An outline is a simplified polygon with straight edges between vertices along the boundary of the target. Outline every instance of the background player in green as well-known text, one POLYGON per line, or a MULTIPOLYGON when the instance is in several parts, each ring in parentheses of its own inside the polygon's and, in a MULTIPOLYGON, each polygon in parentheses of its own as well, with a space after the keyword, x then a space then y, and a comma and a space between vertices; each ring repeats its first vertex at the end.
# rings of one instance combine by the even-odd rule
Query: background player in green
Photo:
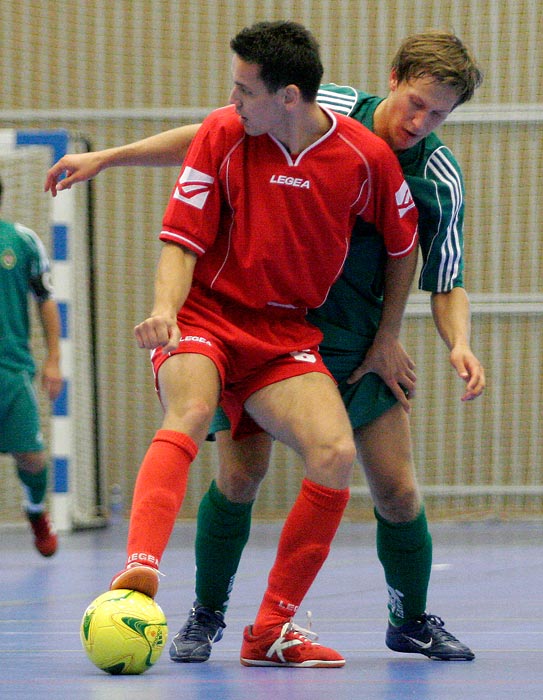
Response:
MULTIPOLYGON (((15 461, 17 473, 26 493, 25 512, 33 530, 35 546, 43 556, 52 556, 57 550, 57 538, 45 508, 48 473, 48 460, 44 447, 40 425, 39 408, 33 382, 36 369, 30 345, 29 294, 32 293, 36 301, 45 337, 46 353, 41 372, 42 385, 51 401, 58 396, 62 388, 62 379, 60 369, 60 324, 57 304, 52 295, 49 261, 43 244, 35 232, 18 223, 0 220, 0 383, 2 390, 0 401, 0 452, 11 453, 15 461)), ((0 181, 0 203, 2 198, 3 187, 0 181)))
MULTIPOLYGON (((354 429, 357 447, 375 506, 378 557, 383 565, 389 598, 389 619, 385 644, 395 651, 418 653, 441 660, 473 660, 473 652, 444 629, 442 619, 425 613, 432 558, 432 542, 412 460, 408 414, 414 367, 399 341, 399 326, 391 322, 387 307, 387 290, 394 281, 388 278, 381 238, 369 226, 356 226, 343 274, 334 286, 325 305, 311 313, 311 320, 325 332, 320 351, 339 384, 354 429)), ((464 189, 461 171, 452 153, 433 132, 457 106, 469 100, 483 79, 476 62, 458 37, 447 32, 431 31, 405 38, 392 61, 388 96, 383 99, 346 86, 326 85, 320 91, 318 101, 358 120, 383 138, 397 154, 419 211, 419 237, 423 260, 419 287, 430 292, 434 322, 450 353, 450 363, 465 385, 462 400, 468 401, 482 394, 485 384, 484 369, 470 347, 470 304, 463 286, 463 239, 464 189)), ((212 483, 200 506, 196 546, 197 571, 195 604, 184 627, 174 639, 170 654, 175 661, 200 662, 209 658, 213 641, 221 639, 229 595, 242 551, 249 535, 252 503, 269 464, 270 442, 263 434, 237 443, 230 440, 227 426, 219 420, 216 424, 222 471, 238 477, 212 483)), ((54 193, 114 165, 178 165, 198 125, 177 128, 122 147, 86 154, 65 156, 48 171, 45 187, 54 193), (56 182, 64 172, 67 179, 56 182)))

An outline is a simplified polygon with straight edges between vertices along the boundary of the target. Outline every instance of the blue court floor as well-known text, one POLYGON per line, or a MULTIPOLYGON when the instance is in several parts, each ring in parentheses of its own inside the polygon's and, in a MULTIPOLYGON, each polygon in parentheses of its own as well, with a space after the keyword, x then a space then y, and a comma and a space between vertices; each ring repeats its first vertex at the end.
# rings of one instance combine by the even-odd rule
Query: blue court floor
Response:
MULTIPOLYGON (((348 663, 340 669, 245 668, 238 661, 242 630, 254 617, 273 558, 280 527, 275 524, 254 524, 232 596, 224 639, 214 647, 211 660, 203 664, 173 664, 166 650, 155 666, 142 676, 110 676, 96 669, 86 658, 79 641, 80 619, 88 603, 107 588, 111 576, 123 566, 126 524, 122 523, 100 530, 63 534, 58 555, 47 561, 34 552, 27 530, 1 530, 0 667, 0 698, 95 700, 212 700, 297 700, 344 699, 399 700, 514 700, 543 698, 543 625, 540 619, 543 577, 543 523, 433 524, 434 566, 427 610, 444 618, 447 629, 467 643, 476 653, 475 662, 433 662, 421 656, 396 654, 385 648, 386 598, 382 572, 375 553, 373 524, 342 524, 328 561, 295 620, 305 627, 305 610, 312 611, 313 627, 323 643, 341 650, 348 663)), ((157 599, 167 616, 171 638, 184 620, 193 598, 193 524, 179 524, 160 568, 165 572, 157 599)))

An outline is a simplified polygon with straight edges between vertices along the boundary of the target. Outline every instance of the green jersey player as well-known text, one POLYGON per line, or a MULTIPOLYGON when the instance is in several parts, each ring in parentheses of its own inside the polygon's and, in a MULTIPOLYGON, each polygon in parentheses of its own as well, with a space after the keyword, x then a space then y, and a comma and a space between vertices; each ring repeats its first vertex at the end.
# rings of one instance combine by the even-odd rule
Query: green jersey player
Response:
MULTIPOLYGON (((382 236, 370 225, 360 221, 355 227, 347 260, 341 276, 327 300, 320 308, 309 311, 309 318, 324 331, 324 339, 321 348, 340 386, 345 403, 350 409, 352 423, 355 429, 379 416, 396 402, 396 397, 375 373, 364 374, 360 381, 367 383, 367 391, 361 392, 359 383, 347 382, 360 357, 364 357, 373 344, 382 317, 385 270, 383 263, 385 257, 382 236)), ((464 188, 461 170, 452 153, 432 131, 406 150, 395 150, 419 212, 419 241, 423 260, 418 287, 434 294, 451 292, 455 288, 463 291, 463 244, 464 188)), ((320 87, 318 102, 355 119, 373 131, 375 114, 387 100, 350 87, 331 84, 320 87)), ((472 398, 469 390, 464 398, 472 398)), ((395 147, 398 139, 391 139, 395 147)))
MULTIPOLYGON (((311 320, 323 330, 322 355, 337 380, 354 429, 358 452, 374 502, 377 525, 377 552, 384 569, 389 598, 386 645, 395 651, 417 653, 440 660, 472 660, 475 654, 444 629, 442 619, 425 613, 433 547, 412 461, 408 413, 415 386, 414 365, 398 340, 405 299, 402 280, 398 280, 384 253, 382 239, 370 226, 357 225, 345 267, 324 305, 311 313, 311 320)), ((460 169, 452 154, 433 132, 457 106, 471 99, 482 78, 475 61, 459 38, 446 32, 432 31, 405 38, 392 61, 387 98, 332 84, 321 86, 319 102, 358 120, 386 141, 397 155, 419 211, 419 237, 423 261, 419 285, 431 294, 432 313, 438 331, 448 348, 450 363, 465 385, 461 400, 468 401, 482 394, 485 384, 484 369, 470 347, 470 304, 462 283, 464 191, 460 169)), ((202 500, 198 514, 196 600, 187 621, 171 644, 171 659, 182 662, 203 662, 209 657, 213 642, 221 639, 228 599, 242 551, 249 534, 251 506, 268 467, 271 440, 261 434, 242 441, 231 441, 227 426, 218 415, 214 425, 221 461, 220 474, 202 500)), ((45 185, 53 194, 114 165, 178 165, 198 125, 171 130, 125 146, 92 153, 66 156, 49 169, 45 185), (60 174, 68 176, 58 183, 60 174)))
MULTIPOLYGON (((46 354, 42 370, 43 387, 52 401, 59 395, 62 385, 59 363, 60 359, 60 323, 57 305, 52 295, 49 262, 43 245, 36 233, 20 224, 0 220, 0 338, 2 350, 0 354, 0 383, 2 390, 0 405, 0 452, 13 454, 18 475, 26 493, 25 512, 33 531, 35 546, 43 556, 52 556, 57 548, 57 538, 45 508, 47 487, 48 463, 40 427, 39 409, 33 382, 36 368, 30 345, 29 296, 32 292, 36 301, 45 336, 46 354)), ((3 186, 0 182, 0 201, 3 186)))

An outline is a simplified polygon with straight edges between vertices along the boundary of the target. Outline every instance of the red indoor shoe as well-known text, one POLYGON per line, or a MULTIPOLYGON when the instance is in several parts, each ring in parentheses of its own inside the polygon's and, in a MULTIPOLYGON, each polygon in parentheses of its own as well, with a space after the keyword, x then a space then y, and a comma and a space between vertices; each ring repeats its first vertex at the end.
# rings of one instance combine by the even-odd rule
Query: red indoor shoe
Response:
POLYGON ((48 513, 44 511, 40 513, 31 513, 27 511, 26 514, 32 528, 34 535, 34 543, 37 550, 45 557, 50 557, 57 551, 58 543, 58 538, 53 525, 50 520, 48 513))
POLYGON ((290 621, 284 624, 273 627, 258 636, 253 635, 251 625, 245 628, 240 657, 241 664, 247 666, 319 667, 340 667, 345 664, 345 660, 339 653, 332 649, 316 643, 317 635, 296 625, 290 621))

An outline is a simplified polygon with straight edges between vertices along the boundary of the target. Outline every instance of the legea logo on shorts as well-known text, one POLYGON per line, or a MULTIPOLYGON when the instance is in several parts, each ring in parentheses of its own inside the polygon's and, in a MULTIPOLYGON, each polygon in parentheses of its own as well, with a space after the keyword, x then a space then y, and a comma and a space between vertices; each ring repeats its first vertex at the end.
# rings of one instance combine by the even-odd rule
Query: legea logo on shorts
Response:
POLYGON ((294 351, 290 353, 292 357, 296 360, 311 363, 316 363, 316 359, 315 355, 308 350, 303 351, 294 351))
POLYGON ((184 168, 178 181, 178 185, 173 193, 173 197, 190 205, 199 209, 203 209, 210 191, 210 187, 214 181, 213 177, 188 166, 184 168))

